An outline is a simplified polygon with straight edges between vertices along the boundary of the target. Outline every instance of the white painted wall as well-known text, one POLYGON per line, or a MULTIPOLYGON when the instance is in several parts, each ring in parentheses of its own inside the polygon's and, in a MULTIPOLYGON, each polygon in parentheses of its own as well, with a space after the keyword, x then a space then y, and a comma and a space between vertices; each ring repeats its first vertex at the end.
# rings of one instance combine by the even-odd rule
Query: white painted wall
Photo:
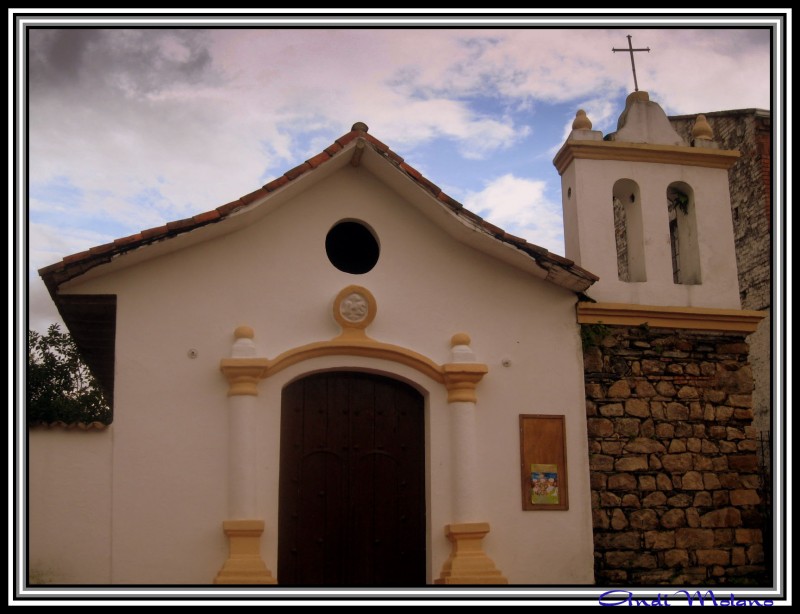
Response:
POLYGON ((28 430, 28 538, 27 551, 30 584, 103 584, 111 581, 111 534, 112 451, 114 426, 102 431, 65 430, 60 428, 35 427, 28 430))
MULTIPOLYGON (((377 317, 367 331, 372 338, 412 349, 440 363, 449 362, 451 334, 469 332, 478 361, 489 365, 489 373, 478 386, 478 481, 485 518, 492 528, 484 543, 486 552, 512 584, 592 583, 593 556, 581 349, 574 311, 574 294, 491 258, 456 241, 365 170, 346 167, 266 216, 250 213, 244 229, 125 269, 124 256, 105 268, 117 271, 70 285, 69 292, 118 294, 114 439, 109 466, 113 467, 113 490, 90 495, 94 506, 111 512, 111 583, 210 583, 226 558, 228 548, 220 525, 227 516, 227 384, 219 369, 219 359, 229 356, 235 327, 252 326, 260 355, 271 358, 291 348, 336 336, 339 330, 331 315, 331 301, 343 287, 355 283, 370 289, 377 301, 377 317), (526 413, 566 414, 570 510, 554 512, 521 511, 518 416, 526 413), (327 261, 324 244, 327 231, 342 218, 361 219, 377 232, 382 256, 373 270, 361 276, 340 272, 327 261)), ((277 506, 281 389, 293 379, 321 369, 352 368, 381 372, 408 380, 425 392, 428 462, 429 582, 437 577, 450 550, 443 527, 452 520, 451 419, 444 386, 403 365, 361 358, 325 357, 295 365, 260 383, 258 435, 258 505, 266 526, 261 548, 266 564, 277 577, 277 506)), ((65 520, 78 522, 76 507, 65 506, 65 520)), ((197 232, 216 233, 213 226, 197 232)))
POLYGON ((562 175, 562 201, 564 212, 566 256, 601 278, 586 292, 596 301, 649 305, 705 307, 739 309, 740 305, 727 174, 727 170, 678 165, 604 160, 575 159, 562 175), (635 180, 640 192, 647 282, 625 282, 618 279, 612 198, 614 183, 621 179, 635 180), (676 182, 686 183, 693 188, 702 283, 695 285, 673 284, 666 192, 669 185, 676 182))

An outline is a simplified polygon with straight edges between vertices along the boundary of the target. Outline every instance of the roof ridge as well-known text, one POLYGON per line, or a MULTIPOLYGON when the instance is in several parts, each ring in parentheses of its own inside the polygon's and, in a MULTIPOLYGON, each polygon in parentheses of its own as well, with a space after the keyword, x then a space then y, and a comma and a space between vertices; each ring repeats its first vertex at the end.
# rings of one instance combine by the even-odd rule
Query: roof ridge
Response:
POLYGON ((444 192, 438 185, 432 182, 384 143, 369 133, 366 124, 357 121, 350 130, 320 152, 257 189, 236 199, 211 210, 145 230, 84 251, 66 256, 60 261, 42 268, 38 271, 53 296, 59 284, 80 275, 94 267, 111 261, 114 257, 143 246, 176 236, 225 219, 259 199, 279 190, 334 158, 354 141, 362 141, 436 199, 441 204, 460 217, 464 218, 491 236, 524 252, 546 269, 553 265, 567 269, 581 279, 593 282, 599 278, 577 265, 571 260, 550 252, 546 249, 507 232, 464 207, 462 203, 444 192))

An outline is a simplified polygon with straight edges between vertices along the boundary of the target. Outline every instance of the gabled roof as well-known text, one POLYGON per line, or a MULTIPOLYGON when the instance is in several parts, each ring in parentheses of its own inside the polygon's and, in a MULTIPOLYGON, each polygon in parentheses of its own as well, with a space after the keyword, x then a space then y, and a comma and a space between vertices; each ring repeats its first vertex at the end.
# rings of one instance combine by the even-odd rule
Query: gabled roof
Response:
POLYGON ((366 124, 357 121, 350 130, 321 152, 258 189, 224 205, 192 217, 167 223, 66 257, 61 261, 40 269, 39 273, 55 302, 59 305, 58 289, 64 283, 80 276, 96 266, 106 263, 127 252, 183 234, 208 225, 218 223, 258 200, 280 191, 300 178, 307 176, 336 157, 346 154, 345 150, 352 150, 351 164, 357 165, 363 154, 364 147, 370 148, 416 184, 419 188, 435 198, 439 205, 449 210, 477 230, 528 255, 545 273, 542 277, 575 292, 584 292, 598 277, 577 265, 572 261, 506 232, 465 208, 406 162, 386 145, 368 133, 366 124))
POLYGON ((367 167, 401 190, 425 211, 438 207, 462 223, 454 226, 461 232, 460 240, 473 242, 486 252, 515 263, 541 278, 581 295, 598 277, 577 265, 572 261, 506 232, 465 208, 368 132, 365 124, 358 122, 351 129, 323 151, 260 188, 213 210, 147 230, 65 257, 61 261, 40 269, 39 273, 86 362, 100 382, 108 401, 113 404, 116 309, 116 296, 59 293, 62 285, 126 254, 146 255, 139 250, 236 217, 247 210, 289 196, 293 188, 308 178, 324 177, 327 169, 334 170, 347 164, 367 167))

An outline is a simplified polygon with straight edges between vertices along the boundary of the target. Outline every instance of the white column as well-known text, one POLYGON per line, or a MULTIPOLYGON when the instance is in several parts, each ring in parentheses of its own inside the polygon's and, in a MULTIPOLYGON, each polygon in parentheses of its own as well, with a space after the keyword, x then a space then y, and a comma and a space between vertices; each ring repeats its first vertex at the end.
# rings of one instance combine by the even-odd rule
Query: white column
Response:
POLYGON ((461 332, 451 338, 451 362, 442 366, 451 410, 453 497, 453 510, 454 522, 445 526, 445 535, 451 543, 451 553, 434 584, 508 584, 507 580, 483 550, 482 540, 490 531, 489 523, 484 520, 478 483, 478 474, 476 407, 477 400, 475 389, 478 383, 488 371, 488 366, 476 362, 475 356, 471 349, 469 336, 461 332))
POLYGON ((229 493, 229 519, 223 521, 223 530, 229 541, 229 556, 214 580, 214 584, 277 584, 261 558, 261 539, 264 529, 264 521, 258 517, 257 503, 257 486, 256 446, 258 382, 266 376, 270 360, 263 358, 257 358, 252 327, 240 326, 234 332, 235 339, 230 358, 223 359, 220 366, 229 383, 228 399, 229 450, 228 455, 229 493))
MULTIPOLYGON (((243 394, 229 393, 228 403, 229 407, 229 519, 248 519, 257 518, 256 495, 256 445, 255 434, 257 426, 257 397, 248 390, 243 394)), ((233 345, 231 358, 255 358, 257 350, 253 338, 252 328, 240 327, 235 330, 237 338, 233 345)))
POLYGON ((453 484, 454 488, 453 507, 454 523, 477 522, 481 517, 479 505, 478 481, 475 477, 479 475, 476 449, 477 441, 475 419, 475 404, 466 402, 450 403, 451 409, 453 452, 453 484))
MULTIPOLYGON (((480 496, 477 477, 478 473, 476 419, 476 403, 474 395, 474 387, 477 382, 460 381, 460 395, 456 396, 450 395, 449 403, 451 411, 451 431, 453 451, 453 505, 454 523, 475 522, 482 519, 479 507, 480 496), (469 384, 470 395, 464 395, 469 384), (457 398, 467 399, 471 396, 473 400, 453 400, 457 398)), ((452 341, 450 370, 461 369, 462 373, 472 371, 465 365, 476 366, 476 357, 469 345, 470 339, 465 333, 453 337, 452 341)))

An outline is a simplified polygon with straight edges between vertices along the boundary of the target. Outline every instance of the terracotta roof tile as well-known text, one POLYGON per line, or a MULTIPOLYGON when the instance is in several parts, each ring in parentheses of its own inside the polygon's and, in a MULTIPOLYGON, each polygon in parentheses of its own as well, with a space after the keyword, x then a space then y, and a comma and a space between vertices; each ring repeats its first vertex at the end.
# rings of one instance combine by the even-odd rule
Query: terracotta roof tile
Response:
POLYGON ((320 165, 330 160, 331 156, 325 151, 324 151, 306 161, 312 168, 316 168, 320 165))
POLYGON ((334 141, 344 148, 348 143, 357 138, 362 137, 366 134, 362 131, 358 130, 352 130, 334 141))
POLYGON ((387 153, 391 151, 389 147, 385 144, 371 135, 365 132, 365 138, 377 148, 380 153, 387 153))
POLYGON ((265 188, 259 188, 259 189, 244 195, 238 200, 244 205, 248 205, 256 200, 265 196, 269 193, 265 188))
POLYGON ((219 207, 215 210, 219 213, 221 219, 229 215, 235 211, 246 205, 240 201, 242 200, 237 199, 219 207))
POLYGON ((333 144, 325 149, 324 152, 329 154, 331 157, 343 149, 343 146, 338 143, 339 142, 334 142, 333 144))
POLYGON ((421 173, 411 166, 404 162, 400 164, 400 168, 403 170, 413 178, 418 181, 422 178, 421 173))
POLYGON ((184 218, 186 219, 179 220, 172 222, 168 222, 166 226, 167 230, 171 233, 189 229, 197 225, 194 218, 184 218))
POLYGON ((289 178, 285 176, 281 176, 264 185, 263 188, 269 192, 276 190, 285 185, 289 183, 289 178))
POLYGON ((82 260, 90 256, 91 255, 90 250, 88 250, 75 254, 69 255, 63 258, 62 262, 65 264, 68 264, 82 260))
POLYGON ((423 176, 417 181, 435 196, 438 196, 439 193, 441 193, 441 188, 433 183, 423 176))
POLYGON ((504 238, 509 241, 519 246, 528 246, 527 242, 524 238, 518 237, 509 233, 504 231, 504 238))
POLYGON ((575 265, 574 261, 553 253, 549 253, 550 258, 558 263, 570 266, 575 265))
POLYGON ((103 245, 92 247, 89 251, 92 256, 97 255, 105 253, 113 250, 115 246, 114 241, 103 245))
POLYGON ((456 211, 463 209, 463 205, 443 192, 440 192, 437 197, 437 199, 456 211))
POLYGON ((141 234, 144 240, 150 239, 167 234, 168 229, 166 225, 147 229, 142 231, 141 234))
POLYGON ((311 165, 306 162, 295 167, 291 169, 284 174, 290 181, 295 179, 307 171, 311 169, 311 165))
POLYGON ((484 220, 481 225, 485 229, 494 235, 499 238, 505 238, 505 231, 498 227, 484 220))
POLYGON ((206 224, 220 219, 221 215, 218 210, 214 209, 214 210, 209 211, 193 216, 193 218, 197 224, 206 224))
POLYGON ((466 209, 462 209, 459 214, 462 216, 479 225, 481 225, 483 221, 483 218, 471 211, 466 209))
POLYGON ((120 247, 135 243, 142 240, 142 233, 136 233, 136 234, 114 240, 115 246, 120 247))

